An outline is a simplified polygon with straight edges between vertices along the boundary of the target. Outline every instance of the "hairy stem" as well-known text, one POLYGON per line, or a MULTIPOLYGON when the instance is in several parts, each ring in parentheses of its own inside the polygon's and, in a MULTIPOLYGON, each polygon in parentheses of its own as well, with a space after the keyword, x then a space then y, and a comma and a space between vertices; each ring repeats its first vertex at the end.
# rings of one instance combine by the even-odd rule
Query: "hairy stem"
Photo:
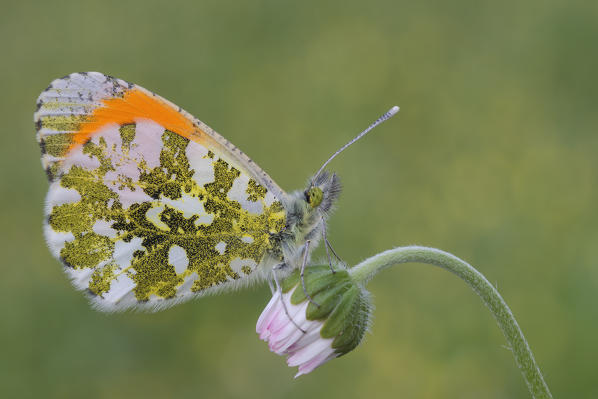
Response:
POLYGON ((553 398, 544 380, 530 348, 513 314, 499 293, 480 272, 466 262, 451 254, 437 249, 418 246, 408 246, 385 251, 364 261, 349 270, 351 275, 356 281, 364 283, 368 281, 378 272, 393 265, 410 262, 416 262, 434 265, 449 271, 461 278, 478 294, 494 316, 508 343, 513 353, 517 364, 522 373, 532 397, 537 398, 553 398))

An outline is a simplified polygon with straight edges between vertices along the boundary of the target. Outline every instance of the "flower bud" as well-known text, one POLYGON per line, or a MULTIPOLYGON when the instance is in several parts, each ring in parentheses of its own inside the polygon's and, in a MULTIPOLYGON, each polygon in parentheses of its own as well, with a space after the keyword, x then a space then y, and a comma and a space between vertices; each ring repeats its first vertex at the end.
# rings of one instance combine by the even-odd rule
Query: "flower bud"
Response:
POLYGON ((328 265, 306 267, 304 277, 305 289, 311 300, 305 296, 298 269, 281 283, 281 290, 277 290, 257 321, 256 330, 262 340, 268 342, 270 350, 279 355, 286 355, 288 366, 300 366, 296 377, 308 373, 331 359, 348 353, 360 343, 369 324, 371 306, 369 293, 360 285, 353 281, 347 271, 343 269, 333 273, 328 265))

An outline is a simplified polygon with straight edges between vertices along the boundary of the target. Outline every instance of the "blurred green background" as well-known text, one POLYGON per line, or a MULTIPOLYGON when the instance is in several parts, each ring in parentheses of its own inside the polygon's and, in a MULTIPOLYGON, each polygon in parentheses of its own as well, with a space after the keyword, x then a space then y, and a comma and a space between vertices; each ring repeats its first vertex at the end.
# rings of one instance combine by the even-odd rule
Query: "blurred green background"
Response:
POLYGON ((0 396, 8 398, 203 398, 401 397, 406 398, 525 398, 529 395, 501 334, 479 299, 451 274, 428 266, 405 265, 385 272, 370 284, 377 308, 372 332, 356 351, 296 380, 282 358, 270 353, 254 332, 255 322, 270 294, 266 286, 186 304, 157 314, 104 314, 91 310, 82 294, 75 292, 46 248, 42 234, 43 203, 47 184, 39 159, 32 120, 36 97, 53 79, 75 71, 97 70, 140 84, 187 109, 245 151, 286 190, 298 189, 331 153, 395 103, 402 112, 333 162, 345 189, 328 231, 336 250, 351 264, 396 245, 419 244, 441 248, 468 260, 496 284, 517 317, 556 398, 597 398, 598 318, 598 165, 596 154, 598 147, 598 3, 594 1, 310 1, 18 1, 2 1, 0 16, 0 119, 4 125, 0 139, 0 202, 2 273, 0 280, 0 396))

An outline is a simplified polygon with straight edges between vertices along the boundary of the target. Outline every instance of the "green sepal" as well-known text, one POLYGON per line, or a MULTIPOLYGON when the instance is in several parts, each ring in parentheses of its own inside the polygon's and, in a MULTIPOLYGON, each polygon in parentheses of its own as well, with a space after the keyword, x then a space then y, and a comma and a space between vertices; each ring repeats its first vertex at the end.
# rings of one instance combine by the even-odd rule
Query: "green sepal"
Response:
POLYGON ((361 292, 354 302, 351 312, 353 319, 339 335, 333 341, 331 346, 335 351, 341 355, 348 353, 356 347, 361 341, 367 329, 370 307, 368 300, 361 292))
POLYGON ((300 278, 299 275, 299 270, 295 270, 286 278, 281 282, 281 289, 283 293, 285 293, 289 291, 298 284, 300 278))
POLYGON ((320 291, 320 292, 312 297, 313 302, 310 302, 306 311, 306 319, 311 320, 324 319, 331 313, 341 299, 344 292, 348 290, 352 285, 351 281, 347 280, 334 285, 334 286, 329 289, 320 291))
POLYGON ((338 335, 351 323, 353 318, 351 314, 355 300, 358 298, 360 291, 357 286, 353 285, 350 289, 345 292, 341 300, 337 306, 332 312, 324 324, 320 331, 320 335, 324 338, 332 338, 338 335))
MULTIPOLYGON (((308 305, 306 311, 306 320, 324 320, 320 333, 321 338, 333 338, 331 346, 337 354, 342 355, 354 349, 361 341, 367 329, 370 309, 369 296, 360 285, 354 282, 346 270, 339 270, 332 274, 328 265, 308 266, 304 273, 305 288, 312 301, 308 305)), ((307 298, 301 285, 300 270, 296 269, 281 284, 282 292, 287 292, 295 288, 290 300, 294 306, 304 302, 307 298)))
MULTIPOLYGON (((283 293, 287 292, 296 286, 300 281, 300 269, 295 269, 292 273, 281 282, 281 288, 283 293)), ((326 272, 331 273, 329 266, 308 266, 305 270, 305 275, 306 280, 311 277, 309 276, 325 274, 326 272)))
MULTIPOLYGON (((332 273, 329 269, 321 272, 309 270, 305 272, 304 279, 305 290, 312 299, 320 292, 324 290, 330 290, 336 285, 350 280, 350 278, 347 271, 343 270, 332 273)), ((291 297, 290 302, 295 305, 307 300, 302 286, 297 288, 293 293, 291 297)), ((299 281, 297 285, 301 285, 301 281, 299 281)))

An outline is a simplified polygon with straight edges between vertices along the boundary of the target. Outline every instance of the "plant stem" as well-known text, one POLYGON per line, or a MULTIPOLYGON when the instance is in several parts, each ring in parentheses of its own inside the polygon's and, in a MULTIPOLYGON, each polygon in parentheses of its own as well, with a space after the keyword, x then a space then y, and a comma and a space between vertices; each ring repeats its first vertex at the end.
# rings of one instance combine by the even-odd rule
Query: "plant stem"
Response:
POLYGON ((418 246, 408 246, 385 251, 366 260, 350 269, 350 273, 354 280, 364 284, 372 278, 375 274, 384 269, 396 264, 411 262, 418 262, 438 266, 455 274, 468 284, 481 298, 493 315, 504 335, 513 353, 516 362, 522 373, 532 397, 538 399, 553 398, 543 378, 540 370, 536 363, 531 350, 513 314, 499 293, 480 272, 466 262, 451 254, 437 249, 418 246))

